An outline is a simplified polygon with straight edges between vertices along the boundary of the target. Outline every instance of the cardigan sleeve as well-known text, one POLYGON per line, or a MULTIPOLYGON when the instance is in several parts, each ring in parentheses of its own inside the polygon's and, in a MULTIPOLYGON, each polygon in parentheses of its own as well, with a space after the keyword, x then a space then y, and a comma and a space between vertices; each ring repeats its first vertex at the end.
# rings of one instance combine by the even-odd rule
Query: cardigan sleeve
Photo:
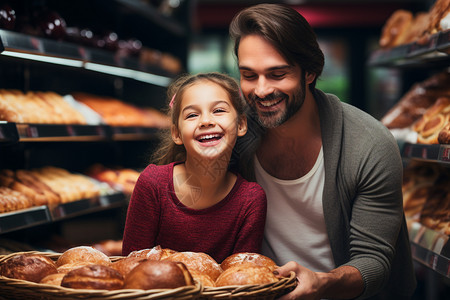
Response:
MULTIPOLYGON (((359 298, 366 298, 379 292, 387 284, 391 270, 392 263, 395 254, 396 244, 403 219, 402 180, 403 168, 398 146, 390 133, 386 129, 376 122, 362 122, 358 123, 358 119, 353 117, 352 121, 359 125, 359 130, 351 131, 346 131, 348 135, 343 147, 342 177, 343 185, 348 189, 346 196, 350 196, 351 207, 349 233, 350 260, 346 265, 354 266, 360 271, 365 285, 364 294, 359 298)), ((350 122, 348 119, 343 122, 350 122)))

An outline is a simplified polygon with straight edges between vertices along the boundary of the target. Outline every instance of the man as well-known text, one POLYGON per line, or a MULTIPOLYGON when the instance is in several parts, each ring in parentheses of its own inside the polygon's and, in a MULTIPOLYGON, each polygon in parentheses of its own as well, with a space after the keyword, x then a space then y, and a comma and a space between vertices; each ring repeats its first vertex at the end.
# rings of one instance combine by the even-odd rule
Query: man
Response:
POLYGON ((288 299, 358 298, 385 299, 409 299, 416 286, 407 231, 402 206, 402 164, 397 143, 388 130, 372 117, 358 109, 342 102, 336 97, 315 89, 315 82, 323 70, 324 59, 312 28, 300 14, 286 6, 275 4, 261 4, 245 9, 237 14, 230 25, 230 36, 234 40, 242 91, 261 130, 246 135, 252 140, 241 141, 238 150, 242 172, 247 178, 256 180, 267 192, 268 210, 263 253, 274 259, 281 267, 276 271, 283 276, 295 270, 298 280, 298 287, 283 298, 288 299))

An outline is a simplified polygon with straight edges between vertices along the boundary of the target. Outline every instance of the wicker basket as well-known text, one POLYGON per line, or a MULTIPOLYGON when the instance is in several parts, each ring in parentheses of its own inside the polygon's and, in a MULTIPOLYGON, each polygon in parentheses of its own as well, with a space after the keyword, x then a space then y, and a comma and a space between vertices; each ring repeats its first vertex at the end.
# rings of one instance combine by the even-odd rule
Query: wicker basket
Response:
POLYGON ((283 295, 293 290, 297 284, 296 276, 294 272, 291 272, 289 277, 283 278, 277 282, 261 285, 226 286, 222 287, 204 287, 204 288, 201 294, 201 299, 252 299, 265 300, 274 299, 283 295))
MULTIPOLYGON (((187 286, 174 289, 159 289, 147 290, 127 289, 115 290, 111 291, 103 290, 74 289, 51 285, 34 283, 29 281, 13 279, 2 276, 0 276, 0 298, 11 299, 28 299, 32 300, 39 299, 111 299, 139 299, 199 299, 203 288, 200 284, 193 286, 187 286)), ((48 257, 55 261, 60 257, 61 253, 49 253, 43 252, 32 251, 28 252, 19 252, 0 256, 0 263, 14 255, 24 253, 34 253, 43 255, 48 257)), ((122 257, 111 257, 111 262, 119 259, 122 257)))

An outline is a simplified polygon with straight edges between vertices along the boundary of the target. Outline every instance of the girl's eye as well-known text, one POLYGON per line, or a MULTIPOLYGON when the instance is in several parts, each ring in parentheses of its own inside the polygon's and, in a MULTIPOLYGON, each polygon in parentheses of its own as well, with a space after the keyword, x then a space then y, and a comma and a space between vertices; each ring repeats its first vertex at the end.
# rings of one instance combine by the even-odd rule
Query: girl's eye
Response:
POLYGON ((226 110, 222 108, 216 108, 215 110, 214 108, 214 113, 217 113, 226 112, 226 110))
POLYGON ((188 114, 187 114, 185 118, 187 119, 196 117, 198 115, 195 113, 190 113, 188 114))

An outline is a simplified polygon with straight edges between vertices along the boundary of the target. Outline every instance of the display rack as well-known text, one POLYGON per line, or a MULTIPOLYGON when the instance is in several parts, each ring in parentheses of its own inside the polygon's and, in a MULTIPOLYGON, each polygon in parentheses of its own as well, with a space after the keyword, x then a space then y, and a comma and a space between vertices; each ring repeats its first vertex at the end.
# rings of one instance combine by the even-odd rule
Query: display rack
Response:
POLYGON ((404 143, 402 151, 402 157, 408 159, 412 159, 421 160, 438 163, 450 164, 450 145, 444 145, 434 144, 430 145, 422 144, 404 143))
POLYGON ((449 59, 450 49, 450 30, 434 34, 423 40, 387 49, 380 49, 373 52, 370 57, 368 64, 373 67, 404 67, 408 66, 438 64, 449 59))
POLYGON ((3 55, 17 58, 42 62, 78 68, 82 68, 88 70, 132 79, 156 85, 165 87, 170 83, 172 74, 156 66, 146 63, 140 62, 137 58, 125 56, 104 50, 87 47, 81 45, 32 36, 16 32, 0 29, 0 54, 3 55))
POLYGON ((107 195, 65 203, 50 207, 46 205, 39 206, 21 210, 4 213, 0 213, 0 234, 2 234, 40 225, 74 217, 90 213, 107 210, 126 205, 127 203, 127 197, 122 193, 118 192, 114 194, 107 195))
POLYGON ((138 127, 134 126, 126 127, 102 125, 64 125, 42 124, 22 124, 7 122, 0 122, 0 142, 52 142, 60 142, 73 141, 77 142, 88 141, 116 141, 147 140, 155 138, 159 130, 158 128, 148 127, 138 127))

